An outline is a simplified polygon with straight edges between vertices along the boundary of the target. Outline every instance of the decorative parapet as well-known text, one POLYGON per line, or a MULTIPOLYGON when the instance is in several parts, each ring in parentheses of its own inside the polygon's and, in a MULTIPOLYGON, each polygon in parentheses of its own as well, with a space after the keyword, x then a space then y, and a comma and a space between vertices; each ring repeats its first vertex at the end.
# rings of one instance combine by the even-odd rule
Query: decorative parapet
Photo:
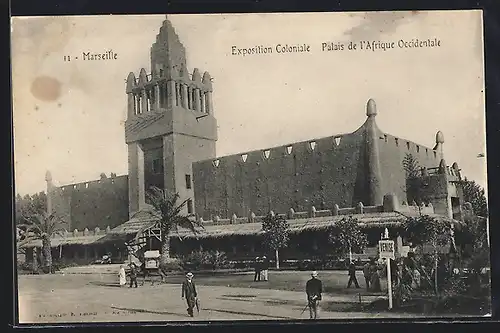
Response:
POLYGON ((102 230, 98 227, 96 227, 92 230, 87 229, 89 228, 85 228, 82 232, 77 229, 75 229, 72 231, 65 230, 62 234, 58 235, 56 235, 52 238, 71 238, 75 237, 94 236, 98 236, 102 235, 103 236, 107 233, 108 233, 110 228, 108 226, 106 230, 102 230))
POLYGON ((350 207, 346 208, 340 208, 338 212, 338 215, 347 215, 356 214, 356 208, 354 207, 350 207))
POLYGON ((328 209, 324 210, 317 210, 315 213, 315 217, 321 217, 332 216, 332 211, 328 209))
POLYGON ((405 212, 410 213, 423 214, 421 215, 435 214, 434 208, 433 207, 431 203, 426 204, 428 205, 423 205, 419 206, 415 204, 412 203, 412 205, 407 205, 404 201, 403 203, 400 207, 399 211, 403 213, 405 212))

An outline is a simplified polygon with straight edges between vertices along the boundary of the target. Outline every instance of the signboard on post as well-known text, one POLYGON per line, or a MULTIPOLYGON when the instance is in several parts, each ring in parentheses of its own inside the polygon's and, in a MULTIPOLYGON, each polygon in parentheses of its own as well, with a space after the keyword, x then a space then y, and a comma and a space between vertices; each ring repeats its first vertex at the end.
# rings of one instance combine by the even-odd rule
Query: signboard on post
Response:
MULTIPOLYGON (((388 291, 389 305, 389 309, 392 309, 393 305, 392 298, 392 293, 391 264, 390 259, 395 260, 395 243, 393 240, 383 239, 379 241, 379 257, 385 259, 386 259, 387 275, 388 291)), ((386 233, 387 236, 387 230, 386 233)))
POLYGON ((379 257, 385 259, 389 258, 394 260, 395 258, 395 242, 391 240, 380 240, 379 243, 379 257))

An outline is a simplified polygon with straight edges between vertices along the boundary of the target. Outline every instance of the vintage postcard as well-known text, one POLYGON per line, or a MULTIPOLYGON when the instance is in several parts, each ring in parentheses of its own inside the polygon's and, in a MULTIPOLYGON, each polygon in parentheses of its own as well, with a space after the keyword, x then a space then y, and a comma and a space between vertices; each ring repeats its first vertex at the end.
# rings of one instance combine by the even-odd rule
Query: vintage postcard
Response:
POLYGON ((328 13, 35 17, 13 17, 11 24, 17 251, 18 323, 140 322, 358 319, 490 316, 490 274, 487 193, 482 11, 444 11, 328 13))

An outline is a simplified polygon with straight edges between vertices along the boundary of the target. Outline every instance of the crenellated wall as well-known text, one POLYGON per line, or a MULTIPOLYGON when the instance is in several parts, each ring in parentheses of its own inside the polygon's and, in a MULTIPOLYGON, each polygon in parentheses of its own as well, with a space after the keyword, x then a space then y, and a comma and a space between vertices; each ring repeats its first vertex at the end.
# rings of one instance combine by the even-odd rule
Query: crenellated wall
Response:
POLYGON ((346 206, 363 198, 362 190, 357 192, 358 169, 364 169, 364 162, 360 155, 360 148, 363 144, 362 130, 355 133, 312 140, 256 151, 222 157, 216 159, 197 162, 193 164, 195 204, 197 214, 205 219, 209 219, 216 215, 229 218, 234 212, 237 216, 247 216, 250 211, 258 215, 264 214, 272 209, 276 211, 286 211, 291 207, 299 211, 311 205, 327 208, 333 202, 346 206))
POLYGON ((431 168, 439 166, 441 158, 439 153, 432 149, 401 138, 396 137, 385 133, 381 133, 378 142, 379 147, 381 168, 383 187, 391 189, 401 200, 408 201, 406 185, 406 174, 403 169, 403 164, 406 154, 410 154, 417 159, 421 167, 431 168))
POLYGON ((98 227, 103 230, 108 226, 112 228, 127 221, 128 219, 128 175, 121 176, 86 182, 65 185, 59 187, 49 186, 48 192, 51 203, 51 209, 59 215, 65 222, 65 229, 71 231, 75 229, 82 230, 86 228, 91 229, 98 227))
POLYGON ((364 205, 381 205, 383 193, 394 193, 402 201, 407 201, 406 186, 406 173, 403 167, 403 160, 408 152, 418 159, 420 166, 437 167, 441 157, 440 149, 436 150, 383 133, 375 124, 376 108, 374 100, 367 102, 367 120, 360 128, 352 133, 305 141, 277 147, 221 157, 193 163, 195 205, 197 215, 206 220, 215 217, 229 218, 234 214, 239 217, 248 216, 250 211, 260 216, 270 210, 279 211, 287 211, 291 207, 297 211, 302 211, 307 207, 314 206, 320 209, 332 209, 332 205, 353 206, 361 201, 364 205))

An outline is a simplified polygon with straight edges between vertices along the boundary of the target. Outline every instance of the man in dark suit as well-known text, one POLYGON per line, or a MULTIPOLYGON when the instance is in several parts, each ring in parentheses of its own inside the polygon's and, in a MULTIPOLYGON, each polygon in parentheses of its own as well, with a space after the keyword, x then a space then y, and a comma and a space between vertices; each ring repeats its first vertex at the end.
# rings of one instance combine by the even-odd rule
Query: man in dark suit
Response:
POLYGON ((261 273, 262 265, 259 257, 256 257, 254 263, 254 272, 255 270, 254 279, 255 282, 260 281, 261 281, 261 273))
POLYGON ((186 280, 183 282, 182 287, 182 293, 181 297, 182 299, 186 298, 186 301, 188 306, 187 311, 190 317, 194 317, 193 310, 196 304, 197 294, 197 292, 195 284, 193 280, 192 281, 193 275, 190 271, 186 276, 186 280))
POLYGON ((349 264, 348 271, 349 279, 348 283, 347 288, 351 288, 350 287, 354 281, 354 283, 356 288, 360 288, 356 276, 356 267, 353 261, 352 260, 349 264))
POLYGON ((130 278, 130 283, 129 288, 132 288, 133 286, 134 285, 136 289, 138 285, 137 282, 137 276, 138 272, 137 271, 137 267, 135 263, 133 261, 130 265, 130 270, 129 274, 130 278))
POLYGON ((311 275, 313 277, 307 281, 306 286, 306 291, 310 313, 310 319, 317 319, 318 315, 318 303, 322 298, 322 281, 317 278, 318 274, 315 270, 311 275))

